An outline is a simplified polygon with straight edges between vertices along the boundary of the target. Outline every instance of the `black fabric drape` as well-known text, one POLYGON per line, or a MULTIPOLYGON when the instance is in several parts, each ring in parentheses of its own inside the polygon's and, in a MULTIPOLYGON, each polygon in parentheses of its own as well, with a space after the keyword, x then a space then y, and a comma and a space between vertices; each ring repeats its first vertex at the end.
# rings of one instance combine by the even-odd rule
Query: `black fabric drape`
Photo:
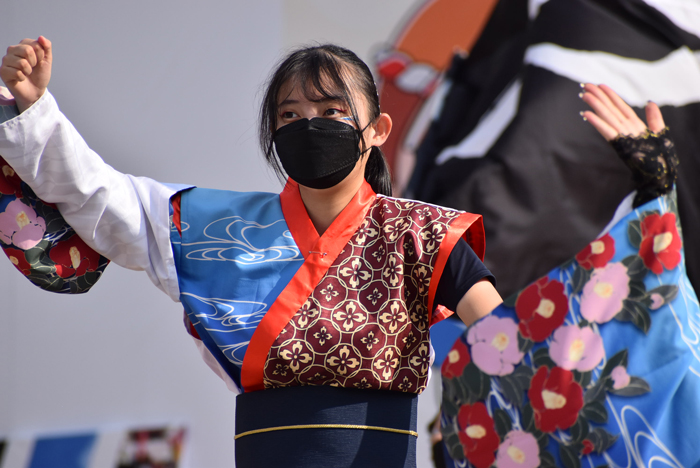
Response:
MULTIPOLYGON (((659 60, 683 46, 700 50, 700 39, 676 26, 671 20, 640 0, 551 0, 543 5, 535 20, 528 24, 521 3, 502 0, 469 58, 456 57, 448 74, 452 83, 439 116, 432 124, 417 153, 417 164, 407 196, 482 214, 485 221, 487 253, 485 263, 498 279, 499 291, 506 297, 575 254, 596 236, 611 218, 618 204, 633 188, 631 175, 612 149, 578 113, 588 106, 578 99, 579 83, 544 69, 522 63, 527 46, 545 42, 576 50, 601 51, 624 57, 647 61, 659 60), (444 148, 457 144, 471 132, 505 89, 518 78, 522 83, 518 113, 484 157, 466 159, 452 158, 439 166, 434 160, 444 148), (513 28, 500 35, 496 32, 501 24, 513 28)), ((700 185, 693 180, 700 171, 700 102, 679 107, 665 106, 661 110, 673 132, 680 160, 678 187, 679 205, 685 242, 688 274, 696 289, 700 286, 700 246, 692 241, 700 235, 700 185)), ((674 86, 674 77, 669 74, 667 86, 674 86)), ((634 109, 643 117, 643 109, 634 109)))

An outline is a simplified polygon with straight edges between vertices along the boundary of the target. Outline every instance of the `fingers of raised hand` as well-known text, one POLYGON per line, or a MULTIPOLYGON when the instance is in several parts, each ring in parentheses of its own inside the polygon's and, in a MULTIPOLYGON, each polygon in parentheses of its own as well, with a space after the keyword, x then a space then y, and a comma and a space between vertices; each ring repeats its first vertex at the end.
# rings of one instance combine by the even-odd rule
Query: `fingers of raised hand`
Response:
POLYGON ((33 59, 29 61, 33 67, 43 60, 44 60, 45 54, 44 49, 38 40, 30 39, 23 39, 18 46, 22 46, 20 50, 25 52, 28 59, 31 57, 33 59))
POLYGON ((593 108, 595 112, 612 124, 618 124, 626 118, 600 86, 590 84, 586 84, 583 88, 582 99, 593 108))
POLYGON ((647 129, 645 124, 623 100, 611 89, 604 85, 597 86, 592 84, 585 84, 581 96, 582 100, 592 108, 593 112, 588 111, 583 114, 607 140, 615 138, 618 134, 636 136, 644 133, 647 129))
POLYGON ((622 99, 608 86, 604 84, 598 85, 598 88, 603 91, 610 101, 612 105, 616 108, 623 119, 633 120, 637 121, 643 125, 643 122, 639 119, 637 115, 631 107, 622 99))
POLYGON ((44 60, 51 62, 52 60, 52 45, 51 41, 43 36, 39 36, 37 42, 41 47, 43 51, 44 55, 44 60))
POLYGON ((34 53, 36 59, 36 63, 32 66, 38 66, 45 58, 45 53, 44 49, 38 41, 34 40, 27 44, 25 44, 31 47, 34 53))
POLYGON ((605 120, 599 117, 595 112, 591 111, 585 111, 580 113, 585 120, 589 121, 596 130, 608 141, 615 139, 619 134, 619 132, 605 121, 605 120))
POLYGON ((22 44, 11 46, 7 49, 7 53, 2 59, 3 80, 14 78, 18 81, 23 81, 27 76, 31 74, 33 69, 39 62, 40 59, 44 57, 43 48, 39 59, 34 46, 31 44, 22 43, 22 44))
POLYGON ((665 124, 660 110, 658 106, 653 102, 649 101, 645 109, 646 113, 646 118, 650 130, 655 133, 659 133, 665 128, 665 124))

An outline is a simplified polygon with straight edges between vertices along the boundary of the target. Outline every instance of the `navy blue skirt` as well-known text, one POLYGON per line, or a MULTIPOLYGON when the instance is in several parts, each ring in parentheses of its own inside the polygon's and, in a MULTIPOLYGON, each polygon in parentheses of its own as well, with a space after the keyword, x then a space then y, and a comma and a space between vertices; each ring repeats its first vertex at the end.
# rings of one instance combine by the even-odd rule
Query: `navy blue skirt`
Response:
POLYGON ((236 422, 235 455, 237 468, 279 467, 294 468, 348 468, 353 467, 416 468, 417 395, 390 391, 359 390, 326 386, 304 386, 264 390, 237 395, 236 404, 236 422))

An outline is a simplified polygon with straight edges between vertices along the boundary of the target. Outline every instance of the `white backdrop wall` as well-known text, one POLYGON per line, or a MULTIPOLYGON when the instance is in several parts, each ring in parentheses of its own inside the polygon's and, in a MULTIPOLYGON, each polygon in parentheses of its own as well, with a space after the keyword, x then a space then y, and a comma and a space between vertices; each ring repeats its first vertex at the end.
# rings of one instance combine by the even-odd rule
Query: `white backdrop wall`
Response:
MULTIPOLYGON (((91 145, 109 163, 121 171, 165 181, 228 189, 278 191, 279 183, 262 162, 257 146, 256 117, 263 81, 280 56, 294 44, 330 40, 352 49, 368 61, 376 47, 390 38, 396 24, 415 6, 417 0, 330 2, 319 0, 203 0, 197 3, 183 0, 63 0, 3 0, 0 9, 0 51, 26 37, 46 36, 54 42, 54 70, 50 89, 64 112, 91 145)), ((182 309, 152 285, 145 274, 110 265, 99 283, 85 296, 64 296, 43 292, 19 276, 9 262, 0 260, 0 438, 29 438, 35 435, 174 423, 188 424, 189 432, 183 466, 202 468, 233 467, 234 397, 200 359, 181 322, 182 309)), ((427 436, 420 437, 420 466, 428 466, 427 436)), ((422 398, 421 406, 435 407, 435 394, 422 398)))

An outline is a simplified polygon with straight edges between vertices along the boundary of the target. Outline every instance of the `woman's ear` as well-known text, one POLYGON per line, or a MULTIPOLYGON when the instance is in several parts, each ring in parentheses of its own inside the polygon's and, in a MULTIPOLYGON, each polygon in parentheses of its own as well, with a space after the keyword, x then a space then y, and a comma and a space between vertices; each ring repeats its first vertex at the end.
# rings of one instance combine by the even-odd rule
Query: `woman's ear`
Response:
POLYGON ((391 117, 385 113, 381 113, 376 119, 374 123, 371 127, 373 131, 373 133, 367 146, 374 146, 378 147, 382 145, 387 139, 391 131, 393 125, 391 117))

